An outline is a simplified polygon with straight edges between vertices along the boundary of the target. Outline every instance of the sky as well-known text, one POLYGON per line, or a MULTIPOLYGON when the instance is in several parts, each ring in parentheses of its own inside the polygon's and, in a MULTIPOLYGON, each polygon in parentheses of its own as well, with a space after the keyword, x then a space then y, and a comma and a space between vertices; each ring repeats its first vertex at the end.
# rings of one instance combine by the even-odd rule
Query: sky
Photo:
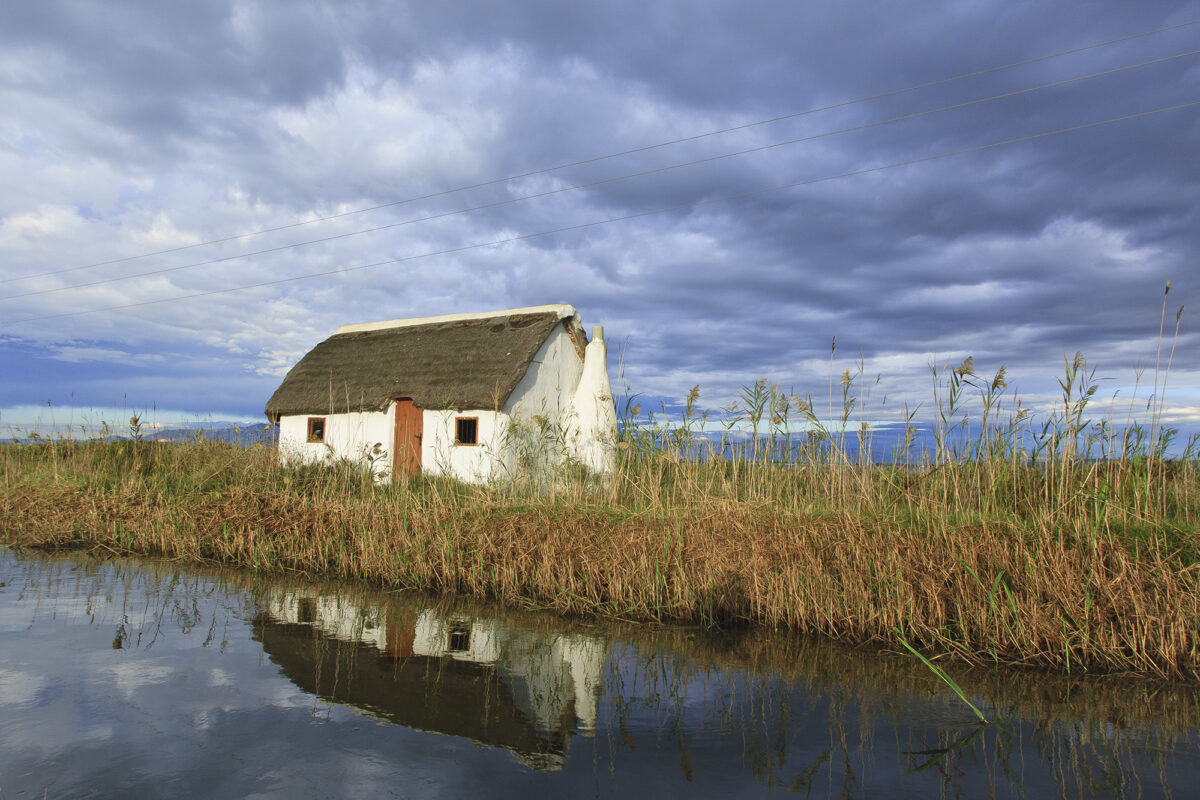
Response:
POLYGON ((199 4, 50 2, 6 4, 0 29, 0 426, 124 419, 132 408, 159 420, 256 420, 287 369, 341 324, 557 303, 576 305, 586 328, 604 324, 614 388, 672 415, 693 385, 714 415, 760 379, 836 413, 845 370, 860 417, 876 422, 934 414, 934 371, 971 357, 983 381, 1005 366, 1010 400, 1042 414, 1061 406, 1063 365, 1081 351, 1097 389, 1090 412, 1120 422, 1144 417, 1157 379, 1162 424, 1200 430, 1200 2, 758 2, 335 2, 210 2, 199 4))

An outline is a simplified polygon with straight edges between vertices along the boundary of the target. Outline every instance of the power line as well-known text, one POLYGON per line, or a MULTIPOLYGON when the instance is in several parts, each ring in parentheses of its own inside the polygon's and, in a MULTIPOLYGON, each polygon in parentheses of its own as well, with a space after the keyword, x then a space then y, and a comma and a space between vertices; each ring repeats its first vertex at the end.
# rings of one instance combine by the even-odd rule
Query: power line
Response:
POLYGON ((228 256, 82 283, 1 296, 0 301, 50 294, 180 271, 308 246, 418 223, 517 203, 563 193, 674 170, 829 137, 868 129, 1035 92, 1190 56, 1200 55, 1200 49, 1185 52, 1048 83, 876 121, 685 162, 516 197, 391 223, 384 225, 228 256))
POLYGON ((0 322, 0 328, 25 323, 114 311, 248 290, 304 280, 473 250, 646 217, 746 198, 783 190, 883 171, 986 150, 1186 108, 1200 105, 1200 100, 1188 102, 1004 140, 916 158, 730 195, 552 229, 379 261, 367 264, 277 279, 241 286, 92 309, 26 318, 9 322, 0 322))
POLYGON ((201 242, 104 261, 10 278, 0 278, 0 284, 78 271, 219 244, 328 221, 363 213, 436 198, 456 193, 500 184, 570 168, 654 150, 703 139, 900 95, 1079 53, 1200 24, 1200 18, 1124 36, 1100 42, 911 86, 734 126, 548 167, 468 185, 317 218, 201 242))

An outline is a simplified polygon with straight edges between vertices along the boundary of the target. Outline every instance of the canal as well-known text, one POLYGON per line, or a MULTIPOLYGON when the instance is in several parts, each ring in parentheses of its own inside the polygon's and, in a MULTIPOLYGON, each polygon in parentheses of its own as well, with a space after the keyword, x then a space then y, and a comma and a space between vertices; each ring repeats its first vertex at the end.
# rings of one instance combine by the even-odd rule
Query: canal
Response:
POLYGON ((1192 797, 1200 793, 1200 691, 1197 687, 1100 676, 1046 674, 1024 670, 946 668, 991 721, 985 726, 939 678, 909 655, 852 649, 765 630, 726 632, 572 619, 472 602, 145 561, 43 556, 0 549, 0 798, 85 797, 760 797, 1192 797))

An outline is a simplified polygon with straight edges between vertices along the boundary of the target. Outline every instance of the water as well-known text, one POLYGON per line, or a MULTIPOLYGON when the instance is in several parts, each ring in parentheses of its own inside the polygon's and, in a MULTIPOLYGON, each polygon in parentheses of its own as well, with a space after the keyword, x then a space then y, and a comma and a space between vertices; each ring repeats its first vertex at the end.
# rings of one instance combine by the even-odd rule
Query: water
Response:
POLYGON ((259 578, 238 572, 186 571, 172 564, 40 557, 0 550, 0 798, 137 796, 142 797, 752 797, 795 794, 814 797, 1191 797, 1200 791, 1200 694, 1196 687, 957 668, 955 677, 995 722, 981 727, 967 708, 911 657, 850 650, 761 631, 713 636, 701 630, 587 623, 469 603, 259 578))

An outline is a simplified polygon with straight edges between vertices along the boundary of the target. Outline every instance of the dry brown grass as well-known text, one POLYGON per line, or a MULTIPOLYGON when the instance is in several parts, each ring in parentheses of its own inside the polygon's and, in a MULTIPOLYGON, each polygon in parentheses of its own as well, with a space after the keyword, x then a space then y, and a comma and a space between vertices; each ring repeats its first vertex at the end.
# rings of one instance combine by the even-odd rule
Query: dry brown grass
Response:
POLYGON ((1081 490, 1109 469, 1137 470, 1137 465, 1072 464, 1073 478, 1045 469, 974 461, 904 468, 851 464, 770 464, 721 460, 689 461, 667 450, 626 450, 618 476, 604 487, 581 482, 540 489, 513 485, 479 488, 426 478, 379 487, 350 466, 281 469, 267 447, 245 449, 205 442, 177 445, 125 442, 0 447, 0 540, 11 545, 145 554, 368 581, 376 585, 473 594, 575 614, 712 623, 750 623, 822 634, 842 640, 896 646, 902 637, 927 652, 972 660, 1200 680, 1200 536, 1195 528, 1197 475, 1194 462, 1157 469, 1148 491, 1160 514, 1137 499, 1146 482, 1131 476, 1126 497, 1109 495, 1103 508, 1081 490), (1061 485, 1073 480, 1074 501, 1063 504, 1061 485))

